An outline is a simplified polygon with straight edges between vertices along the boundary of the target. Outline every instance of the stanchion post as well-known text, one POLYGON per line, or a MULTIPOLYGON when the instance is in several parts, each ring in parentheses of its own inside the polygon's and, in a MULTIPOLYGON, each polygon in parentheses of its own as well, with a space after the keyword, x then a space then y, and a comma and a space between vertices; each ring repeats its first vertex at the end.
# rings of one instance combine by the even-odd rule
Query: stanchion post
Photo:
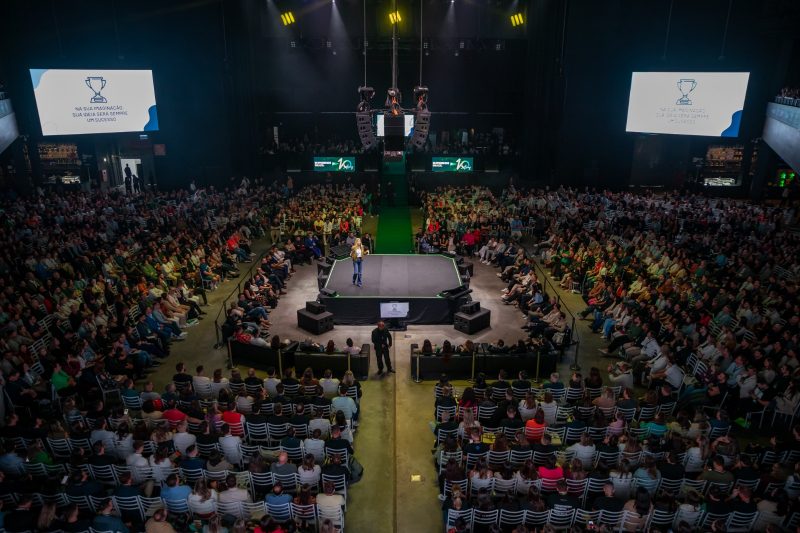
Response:
POLYGON ((278 365, 279 369, 278 370, 282 380, 283 376, 282 355, 282 349, 278 349, 278 365))
POLYGON ((575 351, 574 362, 570 369, 577 372, 581 370, 581 368, 579 364, 578 365, 578 360, 579 346, 580 342, 576 340, 575 347, 575 351))
POLYGON ((475 382, 475 378, 476 356, 476 350, 473 350, 472 355, 471 376, 469 380, 467 381, 474 384, 475 382))
POLYGON ((417 362, 416 369, 415 378, 412 380, 416 383, 420 383, 423 381, 420 377, 420 363, 421 351, 416 354, 416 364, 417 362))
POLYGON ((350 371, 351 371, 351 354, 348 350, 347 357, 347 370, 350 371))
POLYGON ((536 373, 534 381, 533 379, 533 384, 537 385, 537 387, 540 383, 540 365, 541 353, 537 351, 537 356, 536 373))

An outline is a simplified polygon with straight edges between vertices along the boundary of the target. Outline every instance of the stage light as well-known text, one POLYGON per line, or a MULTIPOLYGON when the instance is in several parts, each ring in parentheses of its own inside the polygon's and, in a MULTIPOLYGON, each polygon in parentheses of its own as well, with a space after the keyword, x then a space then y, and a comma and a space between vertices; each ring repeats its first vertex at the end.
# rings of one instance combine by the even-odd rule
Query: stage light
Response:
POLYGON ((295 18, 292 12, 290 11, 282 14, 281 15, 281 19, 283 23, 284 26, 287 26, 296 22, 295 18))
POLYGON ((495 51, 501 51, 505 49, 505 45, 504 41, 500 40, 498 40, 495 44, 495 51))
POLYGON ((463 40, 459 42, 459 49, 463 50, 464 48, 465 50, 465 43, 463 40))
POLYGON ((331 47, 332 49, 332 45, 331 41, 326 41, 326 48, 330 49, 331 47))
POLYGON ((521 25, 524 24, 524 19, 522 13, 516 13, 510 17, 511 23, 513 27, 516 27, 521 25))
POLYGON ((396 24, 402 21, 402 19, 399 11, 396 11, 389 14, 389 17, 392 24, 396 24))

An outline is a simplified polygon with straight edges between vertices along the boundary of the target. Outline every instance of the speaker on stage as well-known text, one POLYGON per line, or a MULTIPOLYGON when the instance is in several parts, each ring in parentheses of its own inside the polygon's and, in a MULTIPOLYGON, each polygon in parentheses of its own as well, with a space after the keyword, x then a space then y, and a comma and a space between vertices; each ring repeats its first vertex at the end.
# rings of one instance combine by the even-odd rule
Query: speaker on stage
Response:
POLYGON ((297 311, 298 327, 317 335, 324 333, 333 329, 333 314, 327 311, 320 313, 312 313, 305 309, 300 309, 297 311))
POLYGON ((454 327, 456 330, 470 335, 489 327, 490 325, 490 309, 480 309, 477 313, 471 314, 461 312, 454 314, 454 327))
POLYGON ((463 262, 457 265, 460 274, 463 275, 468 274, 470 278, 474 276, 474 264, 471 262, 463 262))
POLYGON ((480 301, 472 301, 462 305, 459 311, 464 314, 471 315, 477 313, 481 309, 480 305, 480 301))
POLYGON ((327 275, 331 272, 332 264, 328 263, 329 262, 323 260, 323 261, 317 263, 317 269, 318 275, 323 274, 327 275))
POLYGON ((333 297, 338 296, 338 292, 334 290, 325 288, 321 288, 320 290, 320 294, 324 296, 331 297, 333 297))
POLYGON ((318 289, 322 290, 325 286, 328 280, 328 275, 323 273, 320 273, 317 278, 318 280, 318 289))
POLYGON ((444 297, 450 299, 455 299, 466 295, 472 292, 466 285, 462 285, 451 289, 444 290, 439 293, 439 296, 444 297))
POLYGON ((326 309, 325 305, 319 302, 315 301, 306 301, 306 310, 311 313, 315 314, 319 314, 324 313, 326 309))

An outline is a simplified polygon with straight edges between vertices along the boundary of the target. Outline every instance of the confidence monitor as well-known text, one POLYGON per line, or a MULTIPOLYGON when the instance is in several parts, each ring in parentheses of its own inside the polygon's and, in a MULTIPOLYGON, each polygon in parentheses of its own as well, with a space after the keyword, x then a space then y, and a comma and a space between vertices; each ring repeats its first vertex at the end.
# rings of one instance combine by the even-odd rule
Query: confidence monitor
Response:
POLYGON ((29 69, 43 136, 58 135, 87 134, 156 131, 159 129, 152 70, 69 69, 29 69))
POLYGON ((632 76, 626 130, 632 132, 723 137, 738 137, 749 77, 748 72, 634 72, 632 76))
POLYGON ((409 313, 409 302, 380 302, 380 315, 382 319, 388 319, 387 329, 394 331, 404 331, 407 329, 405 325, 401 320, 407 318, 409 313))

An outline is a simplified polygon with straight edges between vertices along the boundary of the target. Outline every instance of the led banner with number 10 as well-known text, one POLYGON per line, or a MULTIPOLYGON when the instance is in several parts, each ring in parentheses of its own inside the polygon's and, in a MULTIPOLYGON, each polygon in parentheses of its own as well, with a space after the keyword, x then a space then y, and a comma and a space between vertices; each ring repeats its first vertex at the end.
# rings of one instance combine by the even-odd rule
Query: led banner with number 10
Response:
POLYGON ((355 172, 355 157, 314 157, 313 162, 313 170, 316 172, 355 172))
POLYGON ((454 172, 461 173, 473 171, 473 157, 462 157, 458 158, 452 157, 432 157, 431 170, 434 172, 454 172))

